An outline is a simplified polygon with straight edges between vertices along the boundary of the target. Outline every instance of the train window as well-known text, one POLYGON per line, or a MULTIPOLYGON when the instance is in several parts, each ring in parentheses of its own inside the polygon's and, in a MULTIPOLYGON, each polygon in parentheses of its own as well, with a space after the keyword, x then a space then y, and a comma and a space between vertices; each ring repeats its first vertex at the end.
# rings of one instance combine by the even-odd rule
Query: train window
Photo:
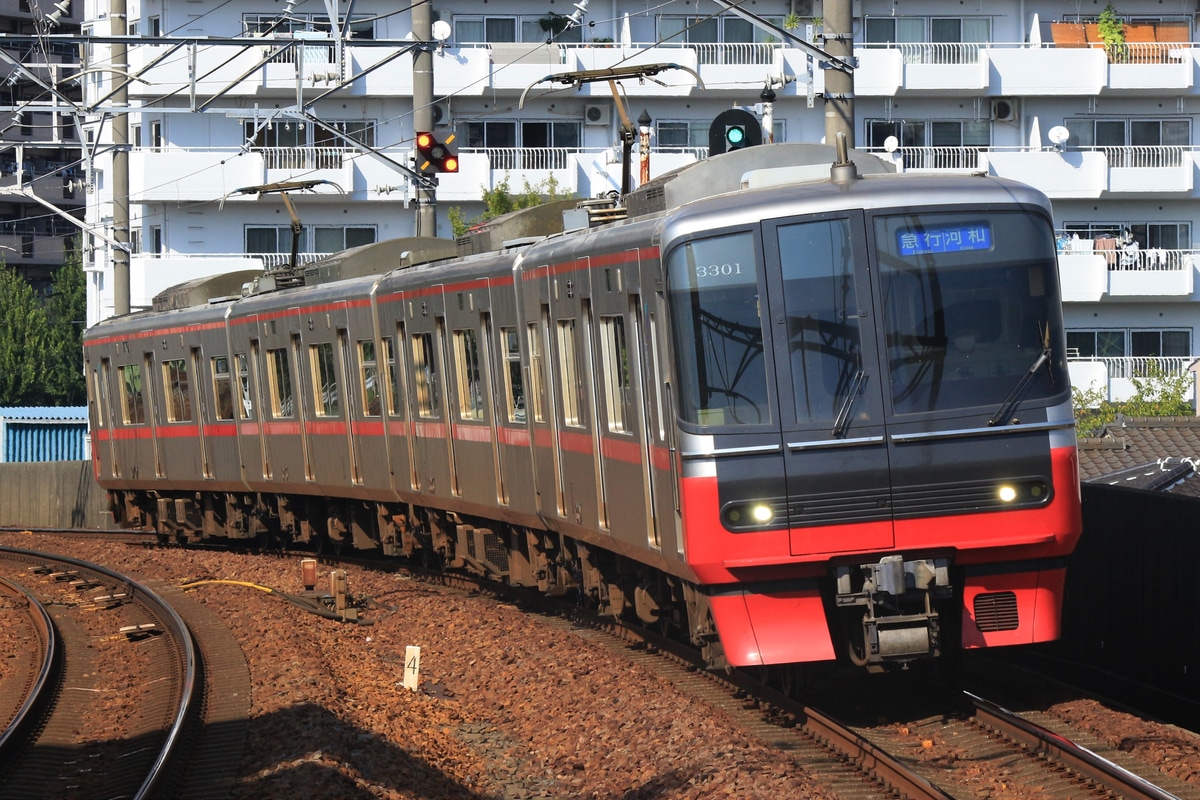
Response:
POLYGON ((474 329, 455 330, 453 336, 459 412, 460 418, 467 420, 480 420, 484 419, 482 389, 480 381, 478 337, 474 329))
POLYGON ((400 396, 398 379, 399 375, 396 368, 396 362, 394 345, 392 337, 383 337, 382 342, 387 371, 388 387, 388 413, 393 416, 400 416, 402 408, 400 401, 400 396))
POLYGON ((228 356, 217 356, 211 358, 211 362, 214 396, 216 400, 216 419, 221 420, 233 420, 233 410, 231 376, 230 377, 228 356))
POLYGON ((628 407, 631 391, 624 316, 601 317, 601 357, 608 429, 613 432, 628 432, 628 407))
POLYGON ((432 334, 427 332, 416 334, 411 338, 417 410, 419 416, 427 418, 439 417, 440 410, 440 400, 438 390, 436 360, 432 334))
POLYGON ((856 378, 863 370, 858 305, 856 297, 849 222, 845 219, 832 219, 780 226, 777 231, 782 277, 787 339, 796 416, 798 422, 832 421, 849 402, 847 396, 857 384, 856 378))
POLYGON ((767 376, 763 353, 764 346, 758 280, 757 246, 751 233, 734 233, 686 243, 670 253, 667 264, 674 345, 678 375, 679 415, 682 420, 705 425, 745 425, 771 422, 771 414, 767 396, 767 376))
POLYGON ((581 428, 584 424, 581 415, 580 391, 576 345, 576 323, 574 319, 557 321, 558 362, 563 412, 563 424, 581 428))
POLYGON ((238 411, 240 419, 253 419, 253 408, 251 392, 251 383, 248 360, 246 355, 238 352, 235 356, 238 373, 240 400, 238 407, 238 411))
POLYGON ((325 342, 310 346, 310 363, 312 383, 316 401, 315 416, 329 417, 338 416, 340 412, 339 395, 332 343, 325 342))
POLYGON ((520 360, 519 338, 517 329, 512 327, 500 327, 500 333, 503 349, 507 421, 525 423, 526 416, 522 368, 520 360))
POLYGON ((167 418, 169 422, 189 421, 192 419, 189 378, 186 363, 183 359, 163 361, 162 370, 166 401, 167 418))
POLYGON ((142 378, 140 366, 134 363, 133 365, 118 366, 122 404, 122 419, 125 424, 146 424, 142 378))
POLYGON ((1023 390, 1023 399, 1047 399, 1070 391, 1063 353, 1054 353, 1045 366, 1039 362, 1045 347, 1060 347, 1063 339, 1061 315, 1057 305, 1055 246, 1050 222, 1037 214, 1014 212, 915 213, 875 219, 876 244, 879 251, 884 337, 892 403, 896 413, 914 413, 971 407, 998 408, 1031 370, 1038 368, 1023 390))
MULTIPOLYGON (((535 323, 528 323, 527 338, 529 352, 531 388, 530 396, 535 421, 541 423, 546 422, 545 409, 545 389, 543 349, 539 333, 539 326, 535 323)), ((547 313, 543 309, 543 317, 547 313)))
POLYGON ((295 413, 294 402, 288 354, 285 348, 267 350, 268 381, 271 388, 271 407, 272 415, 277 418, 292 417, 295 413))
POLYGON ((374 340, 359 340, 359 345, 361 390, 364 416, 380 416, 381 408, 378 365, 376 357, 374 340))

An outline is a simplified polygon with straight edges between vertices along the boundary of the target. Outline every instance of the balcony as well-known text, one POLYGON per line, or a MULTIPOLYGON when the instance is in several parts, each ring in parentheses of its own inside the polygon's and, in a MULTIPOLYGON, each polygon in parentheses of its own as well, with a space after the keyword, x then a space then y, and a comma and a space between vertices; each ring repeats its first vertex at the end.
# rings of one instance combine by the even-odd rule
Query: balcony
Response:
POLYGON ((1133 381, 1147 379, 1155 376, 1174 378, 1189 377, 1189 387, 1184 399, 1193 400, 1195 395, 1194 383, 1187 368, 1197 360, 1197 356, 1115 357, 1081 357, 1068 355, 1068 366, 1072 387, 1084 392, 1100 388, 1104 399, 1113 402, 1123 402, 1137 396, 1137 388, 1133 381))
POLYGON ((1193 293, 1196 264, 1200 259, 1198 251, 1153 249, 1120 250, 1114 240, 1074 240, 1058 255, 1063 302, 1098 302, 1105 299, 1175 301, 1190 301, 1193 293))

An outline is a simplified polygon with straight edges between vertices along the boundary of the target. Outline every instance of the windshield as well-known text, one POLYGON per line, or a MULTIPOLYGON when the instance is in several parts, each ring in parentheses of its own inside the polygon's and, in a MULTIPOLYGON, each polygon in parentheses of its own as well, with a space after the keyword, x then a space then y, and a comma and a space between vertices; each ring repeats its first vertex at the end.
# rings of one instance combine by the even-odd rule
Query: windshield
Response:
POLYGON ((670 253, 667 266, 675 348, 678 365, 679 418, 686 421, 706 425, 762 424, 770 421, 760 308, 757 249, 751 233, 737 233, 689 242, 670 253))
MULTIPOLYGON (((1063 340, 1061 314, 1055 302, 1057 277, 1051 226, 1043 217, 1019 212, 914 213, 877 218, 875 224, 891 399, 894 413, 902 414, 981 406, 996 407, 1039 359, 1046 344, 1059 351, 1063 340)), ((1068 390, 1063 352, 1054 352, 1047 365, 1039 370, 1024 392, 1024 399, 1045 399, 1068 390)))

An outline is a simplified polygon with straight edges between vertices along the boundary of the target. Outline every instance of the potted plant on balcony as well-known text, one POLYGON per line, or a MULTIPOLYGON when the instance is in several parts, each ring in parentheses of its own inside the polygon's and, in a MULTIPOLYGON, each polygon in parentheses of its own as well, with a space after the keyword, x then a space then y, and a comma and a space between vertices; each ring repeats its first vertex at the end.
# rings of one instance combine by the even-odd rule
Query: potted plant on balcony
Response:
POLYGON ((564 15, 551 12, 546 16, 539 19, 539 25, 541 29, 552 36, 556 36, 566 29, 570 22, 569 16, 564 15))
POLYGON ((1110 63, 1126 63, 1128 59, 1128 49, 1126 45, 1125 26, 1124 22, 1117 14, 1110 2, 1097 18, 1097 32, 1107 54, 1110 63))

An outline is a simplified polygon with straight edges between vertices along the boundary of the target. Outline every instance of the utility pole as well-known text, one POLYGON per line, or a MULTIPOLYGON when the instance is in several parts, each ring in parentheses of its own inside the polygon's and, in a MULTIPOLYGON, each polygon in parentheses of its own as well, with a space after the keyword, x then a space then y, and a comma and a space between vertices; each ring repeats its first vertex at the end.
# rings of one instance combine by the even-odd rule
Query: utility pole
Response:
MULTIPOLYGON (((836 143, 838 133, 844 134, 849 147, 855 147, 854 124, 855 117, 854 104, 854 83, 853 72, 846 70, 828 69, 825 76, 825 142, 829 145, 836 143)), ((851 0, 824 0, 824 47, 829 54, 849 63, 853 57, 852 24, 853 20, 851 0)))
MULTIPOLYGON (((415 132, 433 131, 433 99, 434 87, 432 50, 419 46, 413 53, 413 123, 415 132)), ((415 181, 415 194, 417 205, 415 235, 433 237, 437 236, 436 193, 437 177, 432 173, 422 175, 420 179, 415 181)), ((430 42, 432 38, 432 2, 418 2, 412 8, 412 30, 414 38, 420 42, 430 42)))
MULTIPOLYGON (((117 110, 112 119, 113 155, 112 159, 113 179, 113 226, 114 314, 118 316, 129 314, 131 309, 129 183, 129 133, 127 109, 128 105, 128 70, 127 43, 117 41, 111 45, 112 78, 119 86, 112 100, 117 110)), ((127 0, 111 0, 109 17, 112 36, 121 37, 127 36, 127 0)))

